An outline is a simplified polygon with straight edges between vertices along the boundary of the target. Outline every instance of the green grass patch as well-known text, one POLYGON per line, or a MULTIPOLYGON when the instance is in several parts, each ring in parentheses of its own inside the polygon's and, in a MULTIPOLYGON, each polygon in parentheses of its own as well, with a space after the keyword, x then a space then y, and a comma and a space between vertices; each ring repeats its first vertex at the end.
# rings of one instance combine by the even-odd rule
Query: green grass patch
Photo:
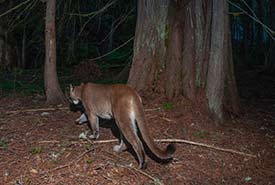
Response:
POLYGON ((42 147, 38 146, 40 147, 35 147, 31 149, 31 154, 36 155, 36 154, 40 154, 42 151, 42 147))
POLYGON ((87 164, 92 164, 93 160, 92 162, 92 159, 89 159, 87 160, 86 161, 87 164))
POLYGON ((163 102, 162 106, 164 110, 169 110, 173 109, 173 104, 168 102, 164 103, 163 102))
POLYGON ((1 143, 0 141, 2 149, 5 150, 7 149, 8 145, 7 146, 7 141, 5 139, 1 139, 1 143))
POLYGON ((194 133, 192 134, 194 137, 201 138, 201 139, 209 137, 210 133, 206 131, 201 130, 199 131, 192 132, 194 133))

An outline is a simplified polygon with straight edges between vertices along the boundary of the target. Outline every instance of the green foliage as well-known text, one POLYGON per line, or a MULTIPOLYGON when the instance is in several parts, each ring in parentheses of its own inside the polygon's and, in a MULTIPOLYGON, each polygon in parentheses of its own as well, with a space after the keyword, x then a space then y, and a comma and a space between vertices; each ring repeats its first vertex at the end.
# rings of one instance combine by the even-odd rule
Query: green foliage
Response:
POLYGON ((193 132, 192 136, 193 134, 193 136, 201 139, 206 138, 209 136, 209 132, 202 130, 198 131, 193 132))
POLYGON ((35 147, 31 149, 31 154, 35 155, 36 154, 40 154, 42 151, 42 147, 38 146, 40 147, 35 147))
POLYGON ((168 102, 164 103, 163 102, 162 106, 164 110, 169 110, 173 109, 173 104, 168 102))
POLYGON ((43 93, 43 86, 44 84, 41 76, 35 76, 33 79, 32 77, 36 72, 37 71, 24 70, 16 68, 13 72, 7 74, 3 73, 2 74, 0 78, 0 88, 4 95, 8 95, 13 94, 19 92, 24 95, 40 94, 43 93))
POLYGON ((106 61, 121 61, 123 58, 125 61, 125 57, 126 59, 129 55, 129 51, 123 50, 117 50, 113 52, 106 56, 106 61))
POLYGON ((166 23, 165 30, 165 45, 168 49, 169 46, 170 40, 170 35, 171 29, 170 31, 171 27, 167 24, 166 23))
POLYGON ((90 144, 86 144, 83 146, 87 149, 85 150, 91 150, 92 149, 92 145, 90 144))
POLYGON ((92 164, 93 160, 92 162, 92 159, 89 159, 87 160, 86 161, 87 164, 92 164))
POLYGON ((3 150, 6 150, 8 146, 7 143, 8 142, 4 139, 1 139, 1 142, 0 142, 3 150))

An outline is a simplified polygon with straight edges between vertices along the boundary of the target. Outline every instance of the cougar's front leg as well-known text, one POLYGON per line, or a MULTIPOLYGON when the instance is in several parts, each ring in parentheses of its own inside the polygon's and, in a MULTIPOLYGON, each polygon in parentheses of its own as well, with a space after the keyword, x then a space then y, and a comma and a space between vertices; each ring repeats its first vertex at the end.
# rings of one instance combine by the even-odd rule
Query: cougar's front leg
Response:
POLYGON ((82 113, 80 117, 77 119, 75 121, 76 124, 82 124, 87 122, 88 120, 88 119, 85 113, 82 113))
POLYGON ((89 137, 93 139, 98 139, 99 135, 99 121, 97 116, 93 114, 89 113, 88 115, 89 123, 92 129, 92 135, 89 137))

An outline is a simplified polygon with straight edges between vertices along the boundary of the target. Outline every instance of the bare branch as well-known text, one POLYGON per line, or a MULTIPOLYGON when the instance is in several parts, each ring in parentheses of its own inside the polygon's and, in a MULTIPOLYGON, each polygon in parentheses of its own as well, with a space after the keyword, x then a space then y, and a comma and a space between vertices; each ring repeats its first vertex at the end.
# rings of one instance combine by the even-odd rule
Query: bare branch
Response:
MULTIPOLYGON (((220 151, 227 152, 240 155, 249 157, 256 158, 256 155, 250 154, 249 154, 242 152, 230 149, 227 149, 215 146, 202 143, 192 141, 181 139, 156 139, 153 141, 163 143, 181 143, 190 144, 192 145, 204 147, 220 151)), ((103 140, 91 141, 88 143, 95 144, 111 143, 119 141, 116 139, 112 139, 110 140, 103 140)), ((44 143, 58 143, 61 141, 40 141, 39 143, 43 144, 44 143)), ((75 144, 80 142, 72 142, 72 144, 75 144)), ((87 142, 82 142, 85 143, 87 142)))

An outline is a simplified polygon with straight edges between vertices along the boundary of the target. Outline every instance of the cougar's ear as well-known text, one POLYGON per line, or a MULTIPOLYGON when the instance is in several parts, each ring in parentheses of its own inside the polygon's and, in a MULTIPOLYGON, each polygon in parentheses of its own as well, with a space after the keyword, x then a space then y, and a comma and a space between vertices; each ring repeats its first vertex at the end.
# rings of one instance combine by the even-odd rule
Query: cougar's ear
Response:
POLYGON ((70 92, 74 91, 73 90, 73 87, 71 83, 70 85, 70 92))

